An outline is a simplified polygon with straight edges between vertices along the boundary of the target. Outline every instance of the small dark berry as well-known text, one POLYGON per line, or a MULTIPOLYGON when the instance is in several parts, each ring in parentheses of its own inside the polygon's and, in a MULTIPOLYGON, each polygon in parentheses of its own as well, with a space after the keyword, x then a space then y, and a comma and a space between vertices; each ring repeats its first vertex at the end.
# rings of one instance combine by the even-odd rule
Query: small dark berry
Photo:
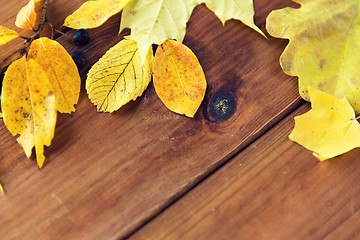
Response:
POLYGON ((2 90, 4 75, 4 73, 1 73, 0 76, 0 103, 2 99, 2 90))
POLYGON ((211 97, 209 104, 208 113, 208 115, 211 121, 216 122, 222 122, 227 120, 231 118, 235 112, 236 110, 236 99, 232 93, 232 92, 225 91, 221 91, 216 93, 211 97))
POLYGON ((85 53, 81 51, 75 51, 70 54, 73 60, 77 66, 79 70, 80 69, 82 68, 86 65, 87 61, 87 58, 85 53))
POLYGON ((90 37, 87 30, 85 29, 80 29, 76 31, 75 32, 72 39, 75 44, 80 45, 85 45, 90 42, 90 37))
POLYGON ((152 44, 153 56, 155 56, 158 46, 157 44, 152 44))

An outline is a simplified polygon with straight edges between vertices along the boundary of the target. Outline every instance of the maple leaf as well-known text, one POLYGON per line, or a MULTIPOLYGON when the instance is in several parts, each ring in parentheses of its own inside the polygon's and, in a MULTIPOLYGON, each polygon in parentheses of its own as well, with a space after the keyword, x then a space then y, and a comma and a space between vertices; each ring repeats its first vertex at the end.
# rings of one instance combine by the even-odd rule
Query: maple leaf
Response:
POLYGON ((111 112, 118 110, 120 107, 142 95, 151 80, 151 71, 153 59, 152 47, 149 51, 144 65, 142 65, 136 42, 132 40, 124 39, 108 50, 103 57, 100 58, 98 62, 94 64, 88 73, 88 76, 86 82, 86 88, 90 99, 97 107, 98 111, 111 112))
POLYGON ((295 117, 295 127, 289 136, 291 140, 296 142, 308 149, 314 151, 314 154, 320 161, 328 159, 349 151, 356 147, 360 147, 360 125, 355 117, 355 112, 345 97, 343 99, 339 99, 327 93, 315 89, 309 88, 308 92, 310 97, 312 109, 308 112, 302 115, 295 117))
POLYGON ((140 55, 143 63, 150 46, 154 43, 159 45, 167 39, 175 39, 182 43, 186 30, 186 24, 195 6, 201 3, 205 3, 209 8, 216 13, 223 23, 227 20, 232 19, 236 19, 240 20, 244 23, 262 34, 261 30, 254 24, 253 20, 254 12, 252 0, 135 0, 98 0, 86 2, 77 10, 65 19, 64 25, 75 29, 86 28, 94 28, 99 26, 105 22, 108 18, 124 9, 122 14, 120 32, 126 28, 132 28, 130 39, 135 40, 138 44, 140 55))
POLYGON ((7 28, 3 26, 0 26, 0 45, 3 45, 18 37, 19 36, 17 32, 13 30, 7 28))
POLYGON ((73 104, 76 104, 79 96, 81 80, 75 64, 70 56, 60 44, 47 38, 39 38, 31 43, 27 56, 13 62, 7 69, 3 82, 2 97, 1 105, 4 122, 9 131, 15 136, 19 135, 17 140, 23 148, 27 157, 31 156, 33 147, 35 147, 37 161, 40 169, 45 161, 44 150, 44 146, 50 146, 54 133, 57 111, 69 113, 74 110, 73 104))
POLYGON ((300 95, 308 101, 309 95, 307 91, 308 86, 324 91, 339 98, 346 96, 356 112, 360 113, 360 77, 358 73, 358 67, 360 63, 358 56, 360 53, 360 29, 359 0, 349 0, 339 1, 325 0, 311 1, 305 0, 295 0, 302 5, 300 9, 294 9, 289 7, 271 12, 268 17, 266 26, 269 33, 275 37, 290 39, 289 45, 287 46, 280 59, 281 65, 285 73, 294 76, 299 76, 299 87, 300 95))
POLYGON ((22 29, 33 30, 38 26, 41 21, 41 16, 43 11, 43 7, 45 2, 45 0, 30 0, 27 5, 22 8, 17 15, 15 23, 16 26, 22 29))
POLYGON ((206 79, 200 64, 192 51, 184 45, 173 40, 166 40, 157 49, 154 61, 153 70, 153 79, 156 92, 166 107, 175 112, 180 114, 184 114, 189 117, 193 117, 200 105, 204 97, 206 89, 206 79))
POLYGON ((155 44, 160 44, 167 39, 175 39, 181 43, 184 38, 186 30, 186 24, 195 6, 201 3, 204 3, 219 16, 222 22, 232 18, 241 20, 246 24, 260 32, 253 22, 253 17, 254 13, 252 0, 138 0, 129 3, 123 10, 120 28, 120 32, 126 28, 131 28, 131 33, 130 38, 137 42, 142 60, 144 58, 150 45, 155 44))
POLYGON ((127 3, 133 0, 97 0, 95 1, 88 1, 81 5, 79 9, 78 9, 73 13, 65 19, 64 24, 66 26, 74 29, 89 28, 94 28, 98 27, 104 23, 107 19, 121 11, 127 3))

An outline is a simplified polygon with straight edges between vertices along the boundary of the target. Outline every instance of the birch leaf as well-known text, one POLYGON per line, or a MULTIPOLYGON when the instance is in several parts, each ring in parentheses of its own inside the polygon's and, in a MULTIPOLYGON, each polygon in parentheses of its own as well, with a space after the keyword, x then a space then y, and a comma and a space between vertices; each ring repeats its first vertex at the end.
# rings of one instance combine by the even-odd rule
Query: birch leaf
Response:
POLYGON ((47 76, 48 79, 53 87, 56 101, 56 109, 62 113, 70 113, 75 111, 74 105, 77 103, 79 97, 81 81, 76 65, 66 50, 56 41, 44 37, 33 41, 30 47, 28 54, 27 59, 34 59, 42 68, 47 76))
POLYGON ((324 91, 339 98, 346 96, 356 112, 360 113, 360 76, 358 72, 360 48, 360 29, 359 0, 345 0, 341 1, 323 0, 314 1, 304 0, 295 0, 302 5, 300 9, 294 9, 289 7, 271 12, 267 19, 267 30, 272 36, 281 38, 290 39, 289 45, 287 46, 280 59, 283 70, 290 75, 299 77, 299 85, 300 95, 306 100, 310 99, 307 90, 308 86, 324 91))
POLYGON ((295 117, 295 127, 289 136, 290 139, 300 144, 309 150, 314 151, 314 155, 321 161, 331 158, 349 151, 356 147, 360 147, 360 125, 355 117, 355 112, 346 98, 339 99, 327 93, 310 88, 308 92, 310 97, 312 109, 308 112, 300 116, 295 117))
POLYGON ((151 80, 151 71, 153 58, 152 47, 149 51, 144 65, 142 65, 136 42, 132 40, 124 39, 108 50, 102 58, 101 57, 97 63, 96 62, 90 70, 86 82, 86 89, 90 99, 97 107, 97 111, 108 112, 112 112, 118 110, 120 107, 142 95, 151 80))
POLYGON ((44 150, 44 146, 50 146, 54 133, 56 121, 56 116, 55 97, 53 93, 53 88, 41 66, 34 59, 25 60, 25 57, 13 62, 8 68, 3 81, 2 100, 1 104, 4 122, 9 131, 15 136, 19 135, 17 140, 23 148, 27 157, 31 157, 32 148, 35 147, 37 162, 40 169, 45 161, 44 150))
POLYGON ((154 86, 157 94, 165 105, 170 110, 180 114, 184 114, 189 117, 193 117, 200 105, 204 97, 206 89, 206 79, 200 64, 192 51, 184 45, 173 40, 167 40, 159 46, 156 52, 153 68, 153 76, 154 86))
POLYGON ((37 28, 40 23, 43 10, 43 5, 44 7, 45 0, 30 0, 27 5, 22 8, 17 15, 15 23, 16 26, 22 29, 33 30, 37 28))
POLYGON ((79 9, 78 9, 73 13, 65 19, 64 25, 68 27, 76 29, 87 28, 94 28, 98 27, 104 23, 107 19, 116 14, 120 12, 124 7, 124 6, 132 0, 97 0, 93 1, 88 1, 81 5, 79 9))
POLYGON ((17 32, 7 28, 3 26, 0 26, 0 46, 5 44, 18 37, 19 36, 17 32))

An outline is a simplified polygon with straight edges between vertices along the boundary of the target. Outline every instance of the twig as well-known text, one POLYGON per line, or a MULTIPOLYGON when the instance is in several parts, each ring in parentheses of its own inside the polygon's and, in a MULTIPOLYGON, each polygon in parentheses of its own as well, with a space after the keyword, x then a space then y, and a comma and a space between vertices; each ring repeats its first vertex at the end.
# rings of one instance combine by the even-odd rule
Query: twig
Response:
POLYGON ((38 28, 33 35, 28 38, 27 41, 26 48, 30 45, 32 41, 38 37, 43 29, 44 26, 47 21, 47 20, 46 16, 50 0, 46 0, 43 7, 43 14, 42 12, 41 20, 39 24, 38 28))
POLYGON ((34 30, 34 34, 27 38, 22 36, 20 37, 26 39, 25 44, 25 45, 23 48, 19 49, 14 52, 9 56, 4 59, 0 64, 0 68, 2 71, 4 64, 5 66, 9 65, 7 63, 12 57, 18 53, 20 53, 18 57, 14 61, 21 58, 25 53, 26 55, 27 50, 33 41, 40 36, 41 31, 42 31, 47 20, 46 16, 50 0, 46 0, 43 6, 43 12, 41 16, 41 20, 38 26, 38 30, 34 30))

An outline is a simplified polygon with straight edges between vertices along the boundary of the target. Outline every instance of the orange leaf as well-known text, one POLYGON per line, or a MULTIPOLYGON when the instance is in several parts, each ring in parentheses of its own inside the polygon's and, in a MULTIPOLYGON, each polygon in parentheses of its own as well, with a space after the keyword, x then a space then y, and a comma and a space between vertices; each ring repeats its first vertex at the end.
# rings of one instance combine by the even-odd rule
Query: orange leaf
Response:
POLYGON ((81 81, 76 65, 66 50, 56 41, 43 37, 32 42, 26 59, 34 59, 43 69, 53 87, 56 101, 56 109, 62 113, 70 113, 75 111, 74 105, 77 103, 79 97, 81 81))
POLYGON ((158 48, 155 57, 153 66, 154 82, 155 89, 157 94, 165 105, 170 110, 180 114, 184 114, 189 117, 193 117, 200 105, 204 97, 206 89, 206 79, 200 64, 198 60, 192 51, 184 45, 173 40, 165 40, 158 48))
POLYGON ((43 12, 43 6, 45 2, 45 0, 30 0, 27 5, 22 8, 17 15, 16 21, 15 24, 16 26, 22 29, 33 30, 37 28, 41 20, 42 10, 43 12))

